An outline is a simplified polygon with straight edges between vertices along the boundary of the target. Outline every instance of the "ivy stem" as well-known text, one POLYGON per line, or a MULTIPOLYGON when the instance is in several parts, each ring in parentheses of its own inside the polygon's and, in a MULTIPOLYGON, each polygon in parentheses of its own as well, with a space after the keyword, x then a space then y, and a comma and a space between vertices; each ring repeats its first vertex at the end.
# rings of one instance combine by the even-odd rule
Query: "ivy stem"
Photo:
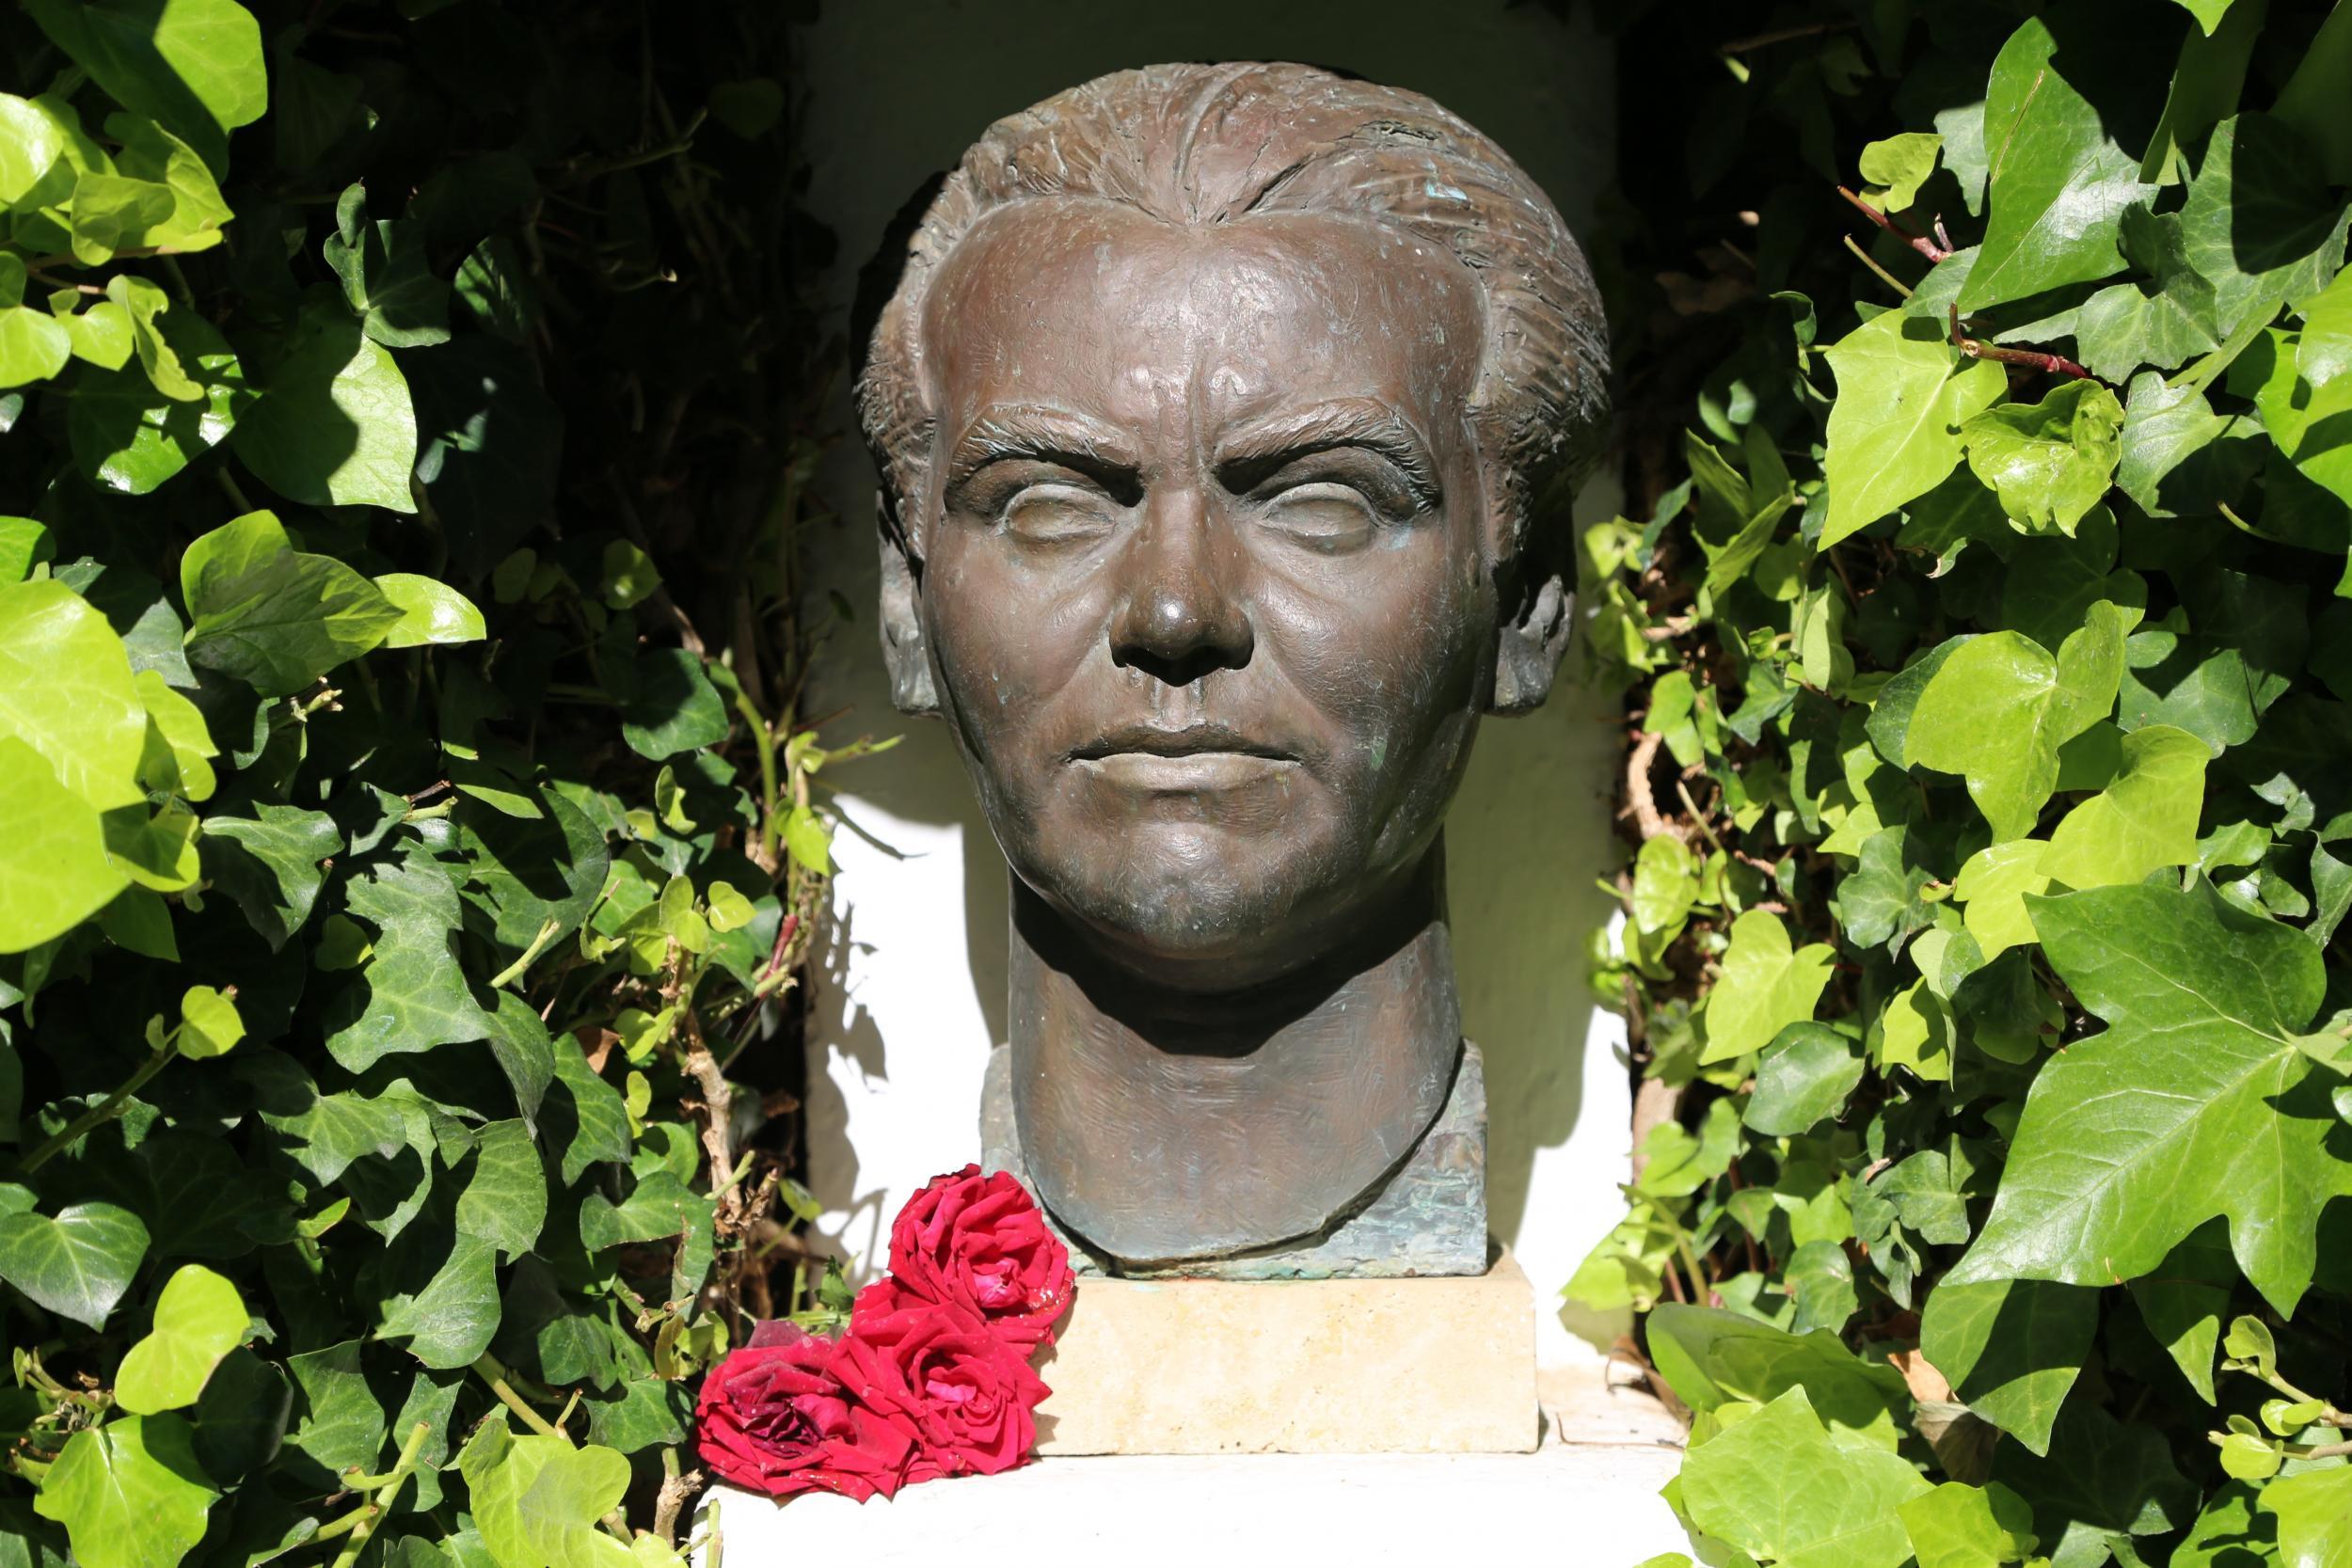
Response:
POLYGON ((1948 307, 1950 342, 1970 357, 2023 366, 2078 379, 2095 379, 2084 366, 2065 356, 2045 351, 2015 348, 1991 343, 1963 334, 1960 324, 1958 306, 1948 307))
POLYGON ((388 1473, 384 1485, 375 1492, 372 1504, 354 1513, 361 1515, 352 1527, 348 1543, 334 1560, 332 1568, 354 1568, 377 1523, 388 1513, 401 1487, 414 1471, 420 1450, 432 1431, 430 1422, 421 1420, 412 1427, 392 1470, 388 1473))
POLYGON ((779 798, 776 750, 771 730, 739 680, 735 685, 734 705, 748 726, 755 746, 760 768, 762 807, 755 862, 772 873, 775 863, 779 798))
POLYGON ((472 1370, 483 1378, 493 1393, 537 1434, 561 1438, 566 1434, 533 1410, 513 1388, 507 1380, 507 1370, 486 1352, 472 1364, 472 1370))
POLYGON ((1880 228, 1899 239, 1931 262, 1940 262, 1954 252, 1925 236, 1912 233, 1885 214, 1868 204, 1853 192, 1841 184, 1836 187, 1838 194, 1880 228))
POLYGON ((1840 237, 1848 249, 1884 283, 1907 300, 1913 296, 1914 291, 1895 277, 1857 245, 1851 234, 1840 237))
POLYGON ((84 1136, 121 1115, 132 1097, 162 1069, 176 1054, 176 1046, 168 1044, 163 1049, 152 1053, 103 1102, 80 1116, 60 1132, 46 1140, 24 1158, 19 1168, 27 1175, 84 1136))
POLYGON ((362 1523, 373 1517, 380 1512, 374 1503, 367 1502, 357 1507, 347 1513, 322 1526, 310 1539, 312 1543, 337 1538, 350 1532, 362 1523))
POLYGON ((560 933, 561 926, 557 920, 545 921, 530 945, 518 958, 488 982, 490 990, 499 990, 519 977, 545 951, 560 933))

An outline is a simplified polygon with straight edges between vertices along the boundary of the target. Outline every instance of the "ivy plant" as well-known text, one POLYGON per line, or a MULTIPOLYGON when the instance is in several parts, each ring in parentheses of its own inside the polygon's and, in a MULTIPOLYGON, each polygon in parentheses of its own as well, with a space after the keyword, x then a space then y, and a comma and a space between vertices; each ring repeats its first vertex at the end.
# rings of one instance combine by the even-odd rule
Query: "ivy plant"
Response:
POLYGON ((1628 389, 1628 512, 1585 533, 1594 674, 1625 689, 1629 720, 1623 919, 1595 940, 1596 983, 1629 1012, 1643 1123, 1626 1219, 1583 1263, 1567 1295, 1640 1318, 1622 1346, 1692 1418, 1691 1449, 1668 1494, 1706 1562, 1818 1568, 2326 1564, 2352 1559, 2352 966, 2344 961, 2352 897, 2352 9, 2258 0, 2042 7, 1931 0, 1913 7, 1840 6, 1772 28, 1742 6, 1634 8, 1618 45, 1634 72, 1626 205, 1613 231, 1620 366, 1628 389))
POLYGON ((14 90, 0 101, 0 1560, 103 1568, 275 1563, 657 1568, 682 1560, 692 1379, 757 1317, 803 1307, 789 1053, 782 1049, 831 863, 816 774, 872 746, 824 742, 798 706, 808 643, 795 576, 827 360, 794 291, 803 228, 784 176, 782 18, 721 13, 657 38, 632 6, 570 8, 559 30, 485 0, 378 6, 33 0, 0 29, 14 90))

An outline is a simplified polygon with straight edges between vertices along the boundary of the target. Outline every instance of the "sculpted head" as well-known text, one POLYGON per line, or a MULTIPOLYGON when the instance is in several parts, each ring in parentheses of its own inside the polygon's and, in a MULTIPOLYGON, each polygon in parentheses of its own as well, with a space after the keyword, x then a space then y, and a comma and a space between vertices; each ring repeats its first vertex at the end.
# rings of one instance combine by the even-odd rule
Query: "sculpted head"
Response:
POLYGON ((877 328, 858 390, 862 420, 883 470, 884 640, 898 705, 946 718, 1013 871, 1103 958, 1185 990, 1231 990, 1291 971, 1345 938, 1429 858, 1482 714, 1530 709, 1545 697, 1569 636, 1573 560, 1567 504, 1598 430, 1607 355, 1600 309, 1584 260, 1549 199, 1492 142, 1425 98, 1294 65, 1167 66, 1103 77, 998 123, 963 158, 929 210, 877 328))

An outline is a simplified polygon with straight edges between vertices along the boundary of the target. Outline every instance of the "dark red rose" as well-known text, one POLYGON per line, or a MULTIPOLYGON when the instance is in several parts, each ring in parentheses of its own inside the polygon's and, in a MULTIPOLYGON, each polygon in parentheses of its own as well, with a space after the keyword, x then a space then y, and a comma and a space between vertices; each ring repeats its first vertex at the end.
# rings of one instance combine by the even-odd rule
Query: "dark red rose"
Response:
POLYGON ((1067 1248, 1047 1227, 1040 1209, 1015 1178, 1001 1172, 982 1177, 977 1164, 936 1178, 908 1201, 891 1227, 891 1270, 898 1286, 911 1296, 961 1307, 983 1318, 997 1336, 1019 1347, 1051 1340, 1052 1326, 1071 1303, 1073 1283, 1067 1248))
POLYGON ((1028 1348, 1005 1341, 984 1320, 958 1306, 912 1298, 886 1280, 862 1292, 853 1309, 852 1327, 844 1341, 879 1364, 866 1370, 873 1388, 896 1390, 920 1435, 920 1447, 907 1472, 910 1481, 963 1474, 994 1474, 1024 1463, 1036 1439, 1034 1410, 1051 1392, 1027 1363, 1028 1348))
MULTIPOLYGON (((902 1391, 892 1383, 878 1393, 860 1386, 871 1381, 874 1358, 863 1346, 845 1354, 842 1342, 815 1337, 781 1322, 760 1324, 749 1343, 726 1355, 705 1378, 696 1407, 698 1449, 705 1463, 731 1482, 781 1497, 817 1489, 864 1500, 877 1494, 889 1497, 908 1480, 920 1435, 902 1391)), ((885 1378, 896 1380, 895 1369, 885 1368, 885 1378)))

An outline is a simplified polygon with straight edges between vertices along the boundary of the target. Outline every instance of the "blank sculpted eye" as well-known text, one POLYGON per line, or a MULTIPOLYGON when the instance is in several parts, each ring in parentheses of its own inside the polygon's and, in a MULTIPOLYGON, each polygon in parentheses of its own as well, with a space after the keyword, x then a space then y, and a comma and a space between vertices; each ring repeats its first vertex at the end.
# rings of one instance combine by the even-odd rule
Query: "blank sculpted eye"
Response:
POLYGON ((1091 478, 1057 464, 1032 461, 998 462, 974 477, 963 499, 970 510, 987 518, 992 526, 1025 541, 1051 544, 1098 538, 1117 525, 1120 504, 1091 478))
POLYGON ((1363 546, 1380 531, 1407 524, 1424 509, 1411 483, 1384 457, 1361 449, 1332 449, 1292 461, 1253 486, 1251 495, 1266 526, 1316 547, 1336 552, 1363 546))

